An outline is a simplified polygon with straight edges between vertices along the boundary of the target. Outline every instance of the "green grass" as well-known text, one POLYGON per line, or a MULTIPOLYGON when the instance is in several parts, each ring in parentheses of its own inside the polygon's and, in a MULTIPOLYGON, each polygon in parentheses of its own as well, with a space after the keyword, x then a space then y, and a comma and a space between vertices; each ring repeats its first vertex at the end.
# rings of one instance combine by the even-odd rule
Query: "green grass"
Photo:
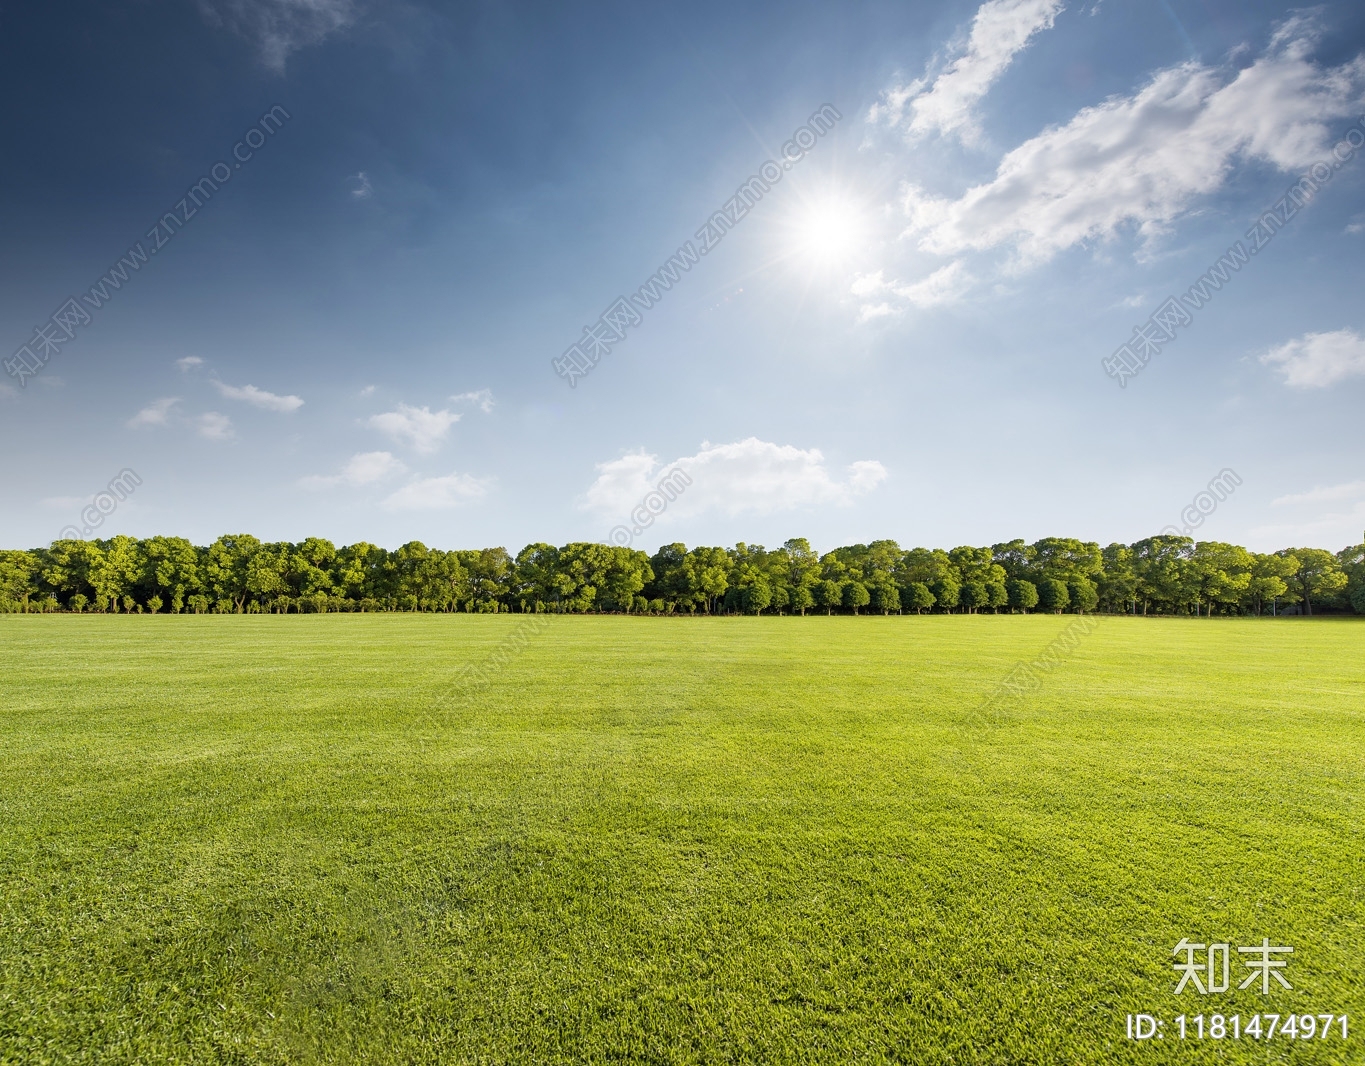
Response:
POLYGON ((463 664, 484 662, 521 624, 515 616, 294 616, 286 617, 0 617, 0 1062, 13 1063, 901 1062, 919 1064, 1365 1062, 1365 624, 1350 621, 1105 619, 1029 697, 984 714, 977 707, 1017 662, 1034 658, 1070 621, 1054 617, 698 619, 556 618, 468 701, 440 700, 463 664), (1173 997, 1172 947, 1183 937, 1251 945, 1266 937, 1297 949, 1287 970, 1294 992, 1173 997), (1350 1013, 1346 1042, 1127 1042, 1125 1014, 1350 1013))

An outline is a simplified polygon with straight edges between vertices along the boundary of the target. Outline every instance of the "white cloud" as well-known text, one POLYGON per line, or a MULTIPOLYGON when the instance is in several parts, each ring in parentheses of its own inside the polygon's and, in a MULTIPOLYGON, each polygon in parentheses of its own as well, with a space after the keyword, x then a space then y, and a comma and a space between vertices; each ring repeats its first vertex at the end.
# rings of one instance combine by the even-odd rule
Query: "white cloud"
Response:
MULTIPOLYGON (((851 289, 853 295, 865 298, 885 294, 892 294, 905 304, 921 309, 956 303, 966 294, 975 280, 966 270, 961 261, 957 260, 939 269, 920 281, 913 283, 885 280, 882 271, 856 277, 851 289)), ((896 313, 903 308, 893 307, 888 301, 877 303, 864 303, 860 309, 859 320, 866 321, 896 313)))
POLYGON ((1050 128, 1003 156, 994 178, 954 199, 937 199, 916 188, 907 189, 905 207, 920 248, 940 255, 1012 245, 1022 266, 1042 262, 1063 250, 1085 242, 1112 239, 1128 226, 1151 239, 1204 196, 1223 186, 1236 161, 1261 161, 1285 171, 1305 168, 1324 158, 1331 142, 1331 121, 1354 114, 1362 99, 1365 56, 1327 70, 1310 59, 1314 40, 1307 23, 1296 18, 1279 29, 1266 52, 1234 76, 1194 61, 1158 72, 1140 92, 1084 109, 1063 126, 1050 128))
POLYGON ((94 496, 56 496, 54 497, 45 497, 39 501, 41 506, 66 510, 72 509, 83 506, 92 500, 94 496))
POLYGON ((361 389, 358 395, 363 398, 372 395, 376 390, 376 385, 368 385, 361 389))
POLYGON ((468 402, 476 404, 485 414, 492 413, 494 402, 491 390, 486 388, 475 391, 450 396, 450 402, 468 402))
POLYGON ((198 416, 194 420, 198 433, 205 438, 213 440, 228 440, 234 436, 232 426, 229 416, 216 412, 207 412, 198 416))
POLYGON ((176 360, 177 367, 183 372, 187 372, 192 369, 203 365, 204 361, 201 357, 193 356, 187 356, 176 360))
POLYGON ((367 199, 371 197, 373 193, 373 187, 365 171, 359 171, 352 179, 356 183, 351 190, 351 195, 353 199, 367 199))
POLYGON ((206 20, 216 27, 223 26, 252 41, 259 50, 262 62, 274 72, 283 73, 288 55, 305 47, 320 42, 329 34, 347 26, 356 18, 360 6, 353 0, 199 0, 199 7, 206 20))
POLYGON ((660 465, 657 456, 639 451, 596 466, 599 474, 585 494, 582 506, 610 517, 625 516, 653 489, 664 474, 675 469, 684 472, 692 481, 667 512, 674 516, 694 515, 713 510, 732 515, 748 512, 761 514, 818 505, 848 505, 855 497, 871 491, 887 476, 884 466, 873 460, 862 460, 849 466, 845 482, 832 477, 821 452, 765 442, 753 437, 730 444, 714 445, 704 442, 699 453, 660 465))
POLYGON ((942 134, 957 133, 967 142, 975 141, 979 135, 974 108, 1026 44, 1039 31, 1051 28, 1062 6, 1062 0, 992 0, 978 8, 964 50, 925 92, 926 78, 887 91, 869 113, 869 121, 885 120, 893 127, 905 125, 909 133, 916 135, 936 131, 942 134))
POLYGON ((441 510, 454 508, 480 499, 486 495, 489 481, 464 474, 453 473, 447 476, 422 479, 412 482, 392 494, 382 504, 389 510, 441 510))
POLYGON ((169 423, 173 407, 181 401, 179 397, 164 397, 156 400, 142 409, 126 423, 129 428, 139 428, 145 426, 163 426, 169 423))
POLYGON ((1272 506, 1296 505, 1306 503, 1335 502, 1365 496, 1365 481, 1354 481, 1333 486, 1318 486, 1307 492, 1282 496, 1272 500, 1272 506))
POLYGON ((16 398, 19 392, 11 386, 7 384, 0 383, 0 397, 7 398, 16 398))
POLYGON ((258 388, 249 384, 242 387, 230 386, 214 378, 212 382, 223 397, 249 403, 259 408, 284 413, 292 413, 305 403, 302 399, 293 395, 281 396, 258 388))
POLYGON ((1318 546, 1338 551, 1342 546, 1361 543, 1362 532, 1365 528, 1365 500, 1357 502, 1349 511, 1329 512, 1303 522, 1259 526, 1250 531, 1248 546, 1262 550, 1274 550, 1288 546, 1318 546))
POLYGON ((1322 333, 1310 332, 1273 349, 1260 357, 1263 364, 1275 366, 1284 373, 1286 385, 1299 388, 1325 387, 1350 377, 1365 376, 1365 339, 1350 328, 1322 333))
POLYGON ((447 435, 451 426, 460 419, 462 415, 445 410, 432 412, 425 406, 419 408, 400 403, 395 411, 372 416, 368 421, 368 425, 410 445, 417 453, 426 454, 434 452, 447 435))
POLYGON ((311 489, 321 489, 344 484, 357 487, 375 483, 392 475, 405 472, 406 466, 390 453, 385 451, 357 453, 348 461, 339 474, 330 476, 315 475, 300 479, 300 486, 311 489))

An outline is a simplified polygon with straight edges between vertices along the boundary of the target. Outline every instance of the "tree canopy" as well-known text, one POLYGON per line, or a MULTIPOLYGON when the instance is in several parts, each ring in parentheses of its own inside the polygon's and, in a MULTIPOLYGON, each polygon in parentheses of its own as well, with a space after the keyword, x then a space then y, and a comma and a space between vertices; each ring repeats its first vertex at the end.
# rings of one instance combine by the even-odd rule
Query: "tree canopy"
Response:
POLYGON ((365 542, 339 547, 320 537, 295 543, 262 541, 248 534, 229 534, 202 548, 178 537, 59 540, 42 549, 0 551, 0 611, 196 612, 245 613, 367 611, 745 614, 984 612, 1093 612, 1199 616, 1365 610, 1365 545, 1337 552, 1299 547, 1261 555, 1235 545, 1166 535, 1107 547, 1068 538, 1005 542, 988 547, 902 548, 890 539, 841 547, 819 556, 802 537, 773 548, 741 543, 731 548, 667 544, 653 554, 604 543, 529 544, 513 557, 504 547, 446 551, 412 541, 391 551, 365 542))

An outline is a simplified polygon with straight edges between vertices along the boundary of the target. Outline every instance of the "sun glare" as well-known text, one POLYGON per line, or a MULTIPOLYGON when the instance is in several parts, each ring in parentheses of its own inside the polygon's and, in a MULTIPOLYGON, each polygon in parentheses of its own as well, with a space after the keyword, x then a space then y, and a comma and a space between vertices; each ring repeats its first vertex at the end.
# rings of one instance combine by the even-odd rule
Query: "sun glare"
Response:
POLYGON ((798 219, 795 228, 796 247, 803 257, 822 263, 837 264, 847 259, 860 247, 863 237, 863 222, 858 212, 849 203, 838 200, 828 200, 808 205, 798 219))

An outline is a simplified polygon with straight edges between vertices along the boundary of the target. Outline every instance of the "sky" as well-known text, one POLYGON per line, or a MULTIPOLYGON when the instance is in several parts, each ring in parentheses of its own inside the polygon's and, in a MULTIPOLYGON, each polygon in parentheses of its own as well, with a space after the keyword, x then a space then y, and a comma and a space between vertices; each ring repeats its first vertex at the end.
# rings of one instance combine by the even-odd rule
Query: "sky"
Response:
POLYGON ((221 534, 455 548, 606 540, 652 551, 665 542, 774 545, 802 535, 820 550, 883 538, 938 548, 1050 536, 1129 542, 1169 529, 1259 549, 1358 544, 1365 533, 1365 147, 1365 7, 1341 2, 1301 9, 1250 0, 991 0, 987 3, 450 5, 354 0, 146 0, 121 4, 0 5, 3 159, 0 169, 0 448, 0 547, 39 547, 63 535, 180 535, 205 544, 221 534), (650 281, 675 255, 674 281, 650 281))

